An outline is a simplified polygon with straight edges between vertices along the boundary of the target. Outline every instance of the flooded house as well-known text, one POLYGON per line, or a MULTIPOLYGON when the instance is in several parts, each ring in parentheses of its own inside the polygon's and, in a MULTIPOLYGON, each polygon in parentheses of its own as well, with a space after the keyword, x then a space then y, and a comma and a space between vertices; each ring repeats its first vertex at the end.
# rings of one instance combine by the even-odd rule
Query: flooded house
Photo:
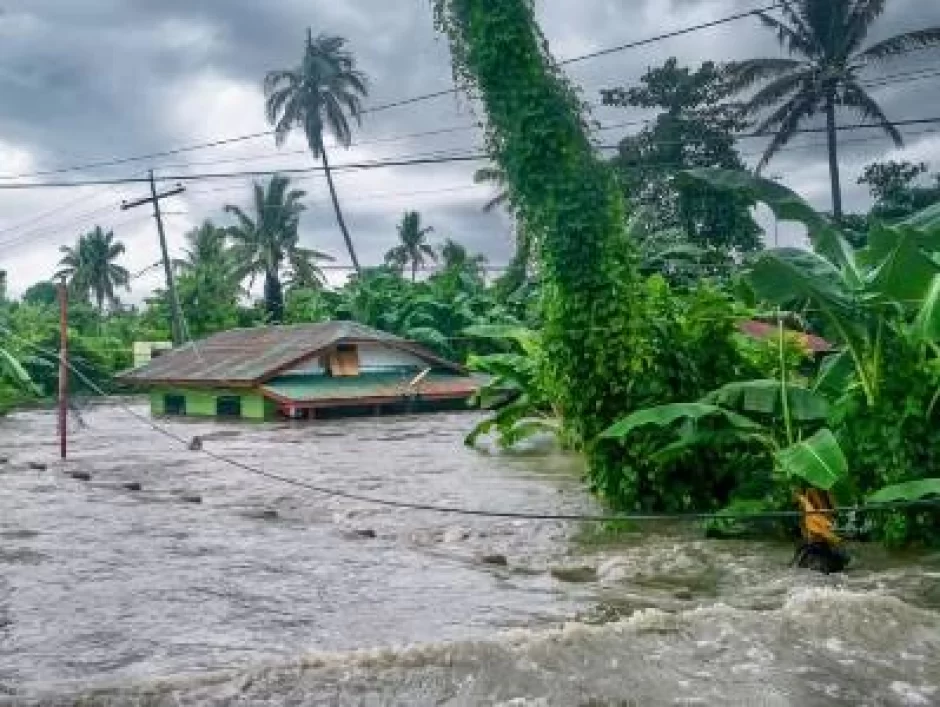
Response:
POLYGON ((276 417, 301 418, 428 411, 444 409, 463 409, 479 384, 463 366, 445 359, 419 344, 352 321, 331 322, 238 329, 222 332, 169 351, 121 375, 118 379, 125 384, 149 390, 153 415, 213 416, 230 418, 269 419, 276 417))

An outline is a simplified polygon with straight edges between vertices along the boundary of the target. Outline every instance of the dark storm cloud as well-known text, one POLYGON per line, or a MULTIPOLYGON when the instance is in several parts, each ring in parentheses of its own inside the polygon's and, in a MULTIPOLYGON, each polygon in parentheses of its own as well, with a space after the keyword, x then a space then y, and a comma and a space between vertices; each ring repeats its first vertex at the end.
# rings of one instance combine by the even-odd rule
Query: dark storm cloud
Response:
MULTIPOLYGON (((433 31, 429 0, 17 0, 7 1, 0 19, 0 156, 7 161, 0 172, 55 168, 94 159, 146 153, 264 129, 260 83, 266 71, 294 64, 299 59, 305 28, 345 36, 371 81, 371 105, 452 86, 447 44, 433 31)), ((395 240, 395 225, 405 208, 418 208, 442 238, 450 236, 486 253, 494 263, 505 262, 511 249, 508 218, 479 211, 490 191, 458 191, 470 183, 476 163, 338 174, 338 184, 363 261, 376 263, 395 240)), ((562 58, 656 34, 756 6, 743 0, 637 0, 542 0, 536 6, 555 55, 562 58)), ((745 20, 565 68, 590 101, 598 101, 600 88, 634 82, 647 69, 675 54, 683 64, 775 54, 774 37, 752 20, 745 20)), ((254 160, 275 153, 272 140, 263 139, 222 148, 67 176, 120 176, 152 166, 164 173, 311 165, 309 156, 288 154, 304 146, 294 140, 274 159, 254 160)), ((367 115, 356 139, 364 141, 474 122, 464 102, 449 97, 367 115)), ((208 215, 221 220, 224 202, 247 202, 250 179, 193 184, 169 233, 172 246, 179 247, 182 232, 208 215)), ((46 222, 48 233, 36 235, 35 253, 27 259, 22 244, 0 264, 10 270, 14 290, 45 274, 35 263, 90 224, 70 219, 80 205, 46 222)), ((374 142, 334 156, 334 162, 474 149, 481 143, 476 132, 461 132, 390 142, 374 142)), ((828 207, 827 174, 820 149, 790 150, 773 161, 769 169, 823 207, 828 207)), ((303 221, 303 240, 346 259, 321 178, 303 180, 311 206, 303 221)), ((940 116, 936 79, 878 90, 892 118, 940 116)), ((926 25, 940 25, 940 3, 894 0, 870 39, 926 25)), ((0 230, 14 226, 75 197, 66 191, 40 194, 0 194, 0 230)), ((844 173, 849 208, 864 208, 867 196, 853 182, 864 163, 890 153, 887 140, 844 144, 844 173)), ((128 249, 132 268, 149 265, 148 225, 146 219, 116 229, 141 245, 128 249)), ((641 112, 597 107, 593 117, 606 124, 647 116, 641 112)), ((940 163, 940 143, 926 135, 911 154, 940 163)), ((937 55, 925 52, 883 71, 891 73, 936 63, 937 55)), ((91 191, 103 203, 140 192, 140 188, 91 191)), ((628 129, 600 133, 604 143, 615 143, 628 129)), ((759 152, 764 142, 750 139, 741 148, 747 152, 759 152)), ((811 146, 819 137, 800 138, 811 146)))

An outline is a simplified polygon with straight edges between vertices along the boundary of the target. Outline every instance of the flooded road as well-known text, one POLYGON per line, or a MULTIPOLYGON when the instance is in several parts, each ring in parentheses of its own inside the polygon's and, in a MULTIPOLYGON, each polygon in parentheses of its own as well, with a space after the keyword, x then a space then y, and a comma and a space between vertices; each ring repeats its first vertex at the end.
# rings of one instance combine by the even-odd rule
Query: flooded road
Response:
MULTIPOLYGON (((826 577, 786 567, 793 548, 779 543, 705 541, 694 528, 653 526, 608 544, 575 523, 448 516, 328 498, 240 470, 174 443, 108 404, 85 411, 86 429, 75 429, 68 463, 57 462, 53 413, 22 413, 0 420, 0 568, 0 704, 303 705, 925 705, 940 704, 940 554, 895 559, 873 548, 858 549, 853 570, 840 577, 826 577), (85 471, 91 482, 67 475, 85 471)), ((578 459, 557 453, 484 454, 463 448, 461 439, 475 419, 467 414, 327 421, 305 426, 182 421, 160 422, 182 437, 205 436, 204 449, 319 486, 408 501, 507 511, 570 513, 600 511, 583 487, 578 459)))

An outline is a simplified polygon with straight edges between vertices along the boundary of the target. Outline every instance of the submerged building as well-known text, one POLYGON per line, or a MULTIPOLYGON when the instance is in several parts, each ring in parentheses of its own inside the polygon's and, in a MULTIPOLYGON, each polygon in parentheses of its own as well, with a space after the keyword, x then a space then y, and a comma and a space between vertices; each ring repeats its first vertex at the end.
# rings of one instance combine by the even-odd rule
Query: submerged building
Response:
POLYGON ((276 417, 309 418, 344 415, 414 412, 441 409, 463 409, 480 384, 460 365, 446 360, 417 343, 353 322, 338 321, 321 323, 229 330, 169 351, 118 377, 121 383, 150 390, 151 410, 154 415, 215 416, 233 418, 268 419, 276 417))

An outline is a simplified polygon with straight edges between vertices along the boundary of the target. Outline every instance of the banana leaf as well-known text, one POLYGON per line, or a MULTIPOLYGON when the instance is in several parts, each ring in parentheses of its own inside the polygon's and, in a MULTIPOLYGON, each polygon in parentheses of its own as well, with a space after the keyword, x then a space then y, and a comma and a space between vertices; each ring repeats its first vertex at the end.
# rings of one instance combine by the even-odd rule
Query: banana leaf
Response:
MULTIPOLYGON (((869 268, 865 278, 867 293, 889 302, 913 303, 922 299, 929 288, 934 277, 940 273, 940 264, 929 255, 929 239, 923 231, 907 227, 895 227, 875 226, 869 230, 868 246, 858 254, 858 261, 869 268)), ((940 241, 933 246, 940 250, 940 241)))
POLYGON ((940 275, 935 275, 922 301, 918 312, 913 323, 913 331, 917 340, 930 342, 940 340, 940 275))
POLYGON ((928 478, 899 483, 885 487, 870 495, 867 500, 871 503, 890 503, 900 501, 917 501, 932 497, 940 497, 940 478, 928 478))
MULTIPOLYGON (((730 383, 704 396, 700 402, 715 404, 744 413, 758 413, 780 417, 784 414, 782 388, 780 381, 772 379, 755 380, 730 383)), ((821 396, 809 389, 795 384, 787 384, 787 401, 791 419, 802 422, 825 420, 830 412, 827 401, 821 396)))
POLYGON ((925 230, 935 230, 940 229, 940 203, 936 203, 908 217, 899 223, 902 225, 925 230))
POLYGON ((713 187, 742 194, 754 201, 766 204, 778 219, 796 221, 805 225, 814 249, 837 265, 851 267, 854 260, 851 248, 827 217, 815 210, 795 192, 777 182, 757 176, 747 171, 710 168, 698 168, 684 171, 678 175, 678 181, 689 180, 703 182, 713 187))
POLYGON ((839 444, 830 430, 823 428, 810 437, 778 451, 775 456, 778 466, 787 476, 802 479, 813 487, 823 490, 829 490, 848 473, 848 464, 839 444))
POLYGON ((695 423, 711 418, 727 423, 730 427, 741 430, 760 431, 761 426, 748 418, 715 405, 700 402, 673 403, 640 410, 613 424, 600 435, 600 439, 623 440, 639 428, 646 426, 654 426, 662 428, 669 428, 679 421, 695 423))

